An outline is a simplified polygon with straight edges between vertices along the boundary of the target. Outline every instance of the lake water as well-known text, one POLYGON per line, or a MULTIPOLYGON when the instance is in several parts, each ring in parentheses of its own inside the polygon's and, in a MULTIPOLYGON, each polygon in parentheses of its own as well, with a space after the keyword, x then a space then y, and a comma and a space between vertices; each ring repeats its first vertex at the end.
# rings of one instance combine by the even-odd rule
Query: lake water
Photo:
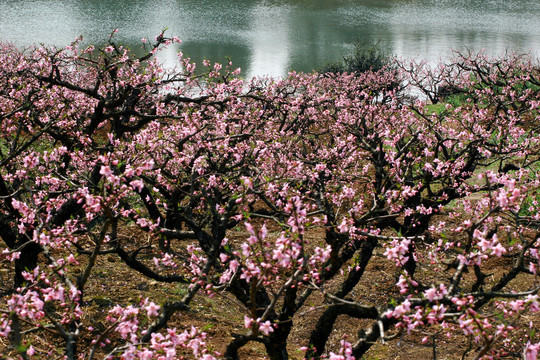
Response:
POLYGON ((244 76, 264 75, 283 76, 290 70, 310 71, 351 51, 355 40, 380 41, 391 52, 400 57, 425 59, 431 61, 450 57, 453 50, 485 50, 491 55, 500 54, 507 50, 523 52, 531 51, 537 58, 540 54, 540 0, 290 0, 27 0, 0 0, 0 40, 12 42, 22 47, 41 43, 59 45, 67 45, 79 35, 83 35, 85 44, 102 44, 114 28, 119 28, 118 39, 132 48, 140 47, 142 37, 153 38, 165 27, 169 36, 177 36, 184 42, 178 47, 174 47, 160 55, 164 62, 173 63, 178 49, 196 61, 206 58, 212 61, 225 62, 229 56, 235 65, 242 68, 244 76))

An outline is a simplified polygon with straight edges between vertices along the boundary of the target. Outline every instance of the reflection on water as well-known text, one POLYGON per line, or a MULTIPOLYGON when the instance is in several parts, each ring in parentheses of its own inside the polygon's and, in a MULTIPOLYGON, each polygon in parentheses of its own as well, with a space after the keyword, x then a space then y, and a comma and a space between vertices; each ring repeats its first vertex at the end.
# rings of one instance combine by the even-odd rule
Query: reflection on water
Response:
POLYGON ((251 76, 263 74, 282 74, 284 70, 290 68, 291 51, 293 46, 291 36, 295 32, 291 28, 291 24, 294 19, 291 19, 291 11, 286 8, 275 7, 265 8, 265 6, 260 4, 255 6, 251 9, 248 35, 248 41, 251 52, 247 76, 251 76))
MULTIPOLYGON (((66 45, 82 33, 85 43, 101 44, 106 40, 114 27, 119 29, 119 39, 133 48, 138 47, 142 37, 152 38, 163 29, 183 40, 180 50, 197 62, 205 58, 223 63, 229 56, 236 66, 242 67, 246 76, 269 74, 274 76, 283 75, 290 69, 309 71, 329 61, 340 59, 357 39, 379 40, 398 56, 407 58, 418 57, 431 61, 450 56, 452 49, 485 49, 490 54, 500 54, 508 49, 523 52, 531 50, 537 57, 540 53, 540 1, 535 0, 336 0, 86 0, 0 0, 0 39, 13 42, 20 46, 28 46, 38 43, 66 45)), ((159 55, 171 65, 176 61, 176 47, 159 55)))

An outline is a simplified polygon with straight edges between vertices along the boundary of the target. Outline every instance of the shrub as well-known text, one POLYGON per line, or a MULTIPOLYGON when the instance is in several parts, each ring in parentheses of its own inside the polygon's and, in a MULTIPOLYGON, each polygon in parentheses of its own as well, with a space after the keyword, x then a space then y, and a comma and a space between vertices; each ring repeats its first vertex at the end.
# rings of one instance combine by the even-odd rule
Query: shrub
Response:
POLYGON ((392 64, 394 58, 385 51, 380 42, 365 42, 356 42, 354 45, 354 50, 352 54, 343 57, 343 60, 326 64, 319 69, 318 72, 323 74, 328 73, 338 74, 343 73, 363 73, 367 71, 371 71, 376 72, 392 64))

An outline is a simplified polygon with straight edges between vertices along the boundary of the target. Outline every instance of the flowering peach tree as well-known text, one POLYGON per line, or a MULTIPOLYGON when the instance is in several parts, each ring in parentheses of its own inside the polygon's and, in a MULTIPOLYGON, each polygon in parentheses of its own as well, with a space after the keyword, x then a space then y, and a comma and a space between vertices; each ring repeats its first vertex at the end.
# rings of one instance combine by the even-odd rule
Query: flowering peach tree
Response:
POLYGON ((179 53, 179 68, 165 71, 153 55, 163 47, 177 40, 160 35, 152 42, 145 42, 147 54, 137 57, 111 39, 106 47, 37 48, 24 53, 5 43, 0 47, 0 228, 2 265, 12 278, 0 296, 0 332, 9 353, 26 360, 54 355, 70 359, 119 358, 123 359, 240 358, 240 349, 259 342, 270 359, 288 359, 299 352, 306 358, 354 359, 364 356, 375 343, 420 333, 426 342, 445 336, 473 345, 463 354, 486 359, 509 355, 535 360, 540 346, 532 320, 539 309, 540 237, 539 190, 540 71, 529 58, 516 56, 494 59, 470 54, 457 56, 454 62, 435 68, 403 61, 379 71, 356 74, 290 74, 287 78, 242 80, 234 68, 204 61, 202 72, 179 53), (87 285, 96 278, 99 259, 112 256, 136 276, 165 284, 187 284, 183 297, 165 302, 161 296, 111 304, 100 320, 108 324, 97 332, 88 314, 87 285), (203 330, 184 322, 182 329, 170 325, 179 314, 188 312, 196 297, 230 297, 242 307, 239 329, 220 350, 203 330), (373 284, 375 265, 383 267, 393 281, 385 290, 373 284), (290 334, 302 323, 305 343, 291 343, 290 334), (49 348, 34 343, 41 334, 51 339, 49 348), (410 97, 423 92, 436 106, 410 97), (128 242, 128 232, 142 241, 128 242), (339 318, 348 318, 345 328, 339 318))

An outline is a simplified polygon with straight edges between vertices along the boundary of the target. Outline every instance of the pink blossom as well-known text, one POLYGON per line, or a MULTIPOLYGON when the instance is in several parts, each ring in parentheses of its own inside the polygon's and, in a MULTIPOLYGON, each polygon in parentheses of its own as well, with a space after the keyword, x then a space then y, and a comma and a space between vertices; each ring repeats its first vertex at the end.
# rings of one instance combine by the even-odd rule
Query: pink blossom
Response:
POLYGON ((537 360, 539 351, 540 351, 540 343, 535 344, 531 344, 529 341, 526 345, 524 352, 524 359, 527 360, 537 360))
POLYGON ((431 302, 432 302, 437 299, 437 290, 434 288, 430 288, 424 292, 424 296, 431 302))
POLYGON ((26 354, 30 356, 36 355, 35 354, 36 352, 33 346, 31 344, 26 351, 26 354))
POLYGON ((106 165, 102 165, 100 170, 100 174, 106 176, 104 177, 108 177, 113 174, 113 173, 110 167, 106 165))
POLYGON ((130 182, 131 187, 135 190, 139 192, 141 192, 143 187, 144 187, 144 184, 142 180, 138 179, 139 180, 134 180, 130 182))
POLYGON ((244 327, 247 329, 251 328, 252 324, 253 324, 254 320, 246 315, 244 317, 244 327))
POLYGON ((153 302, 149 302, 145 307, 146 312, 147 310, 147 316, 149 317, 158 316, 159 314, 158 310, 159 311, 161 307, 153 302))
POLYGON ((266 321, 264 322, 259 324, 259 328, 258 330, 263 333, 263 334, 268 336, 269 334, 270 333, 274 331, 274 330, 270 321, 266 321))

